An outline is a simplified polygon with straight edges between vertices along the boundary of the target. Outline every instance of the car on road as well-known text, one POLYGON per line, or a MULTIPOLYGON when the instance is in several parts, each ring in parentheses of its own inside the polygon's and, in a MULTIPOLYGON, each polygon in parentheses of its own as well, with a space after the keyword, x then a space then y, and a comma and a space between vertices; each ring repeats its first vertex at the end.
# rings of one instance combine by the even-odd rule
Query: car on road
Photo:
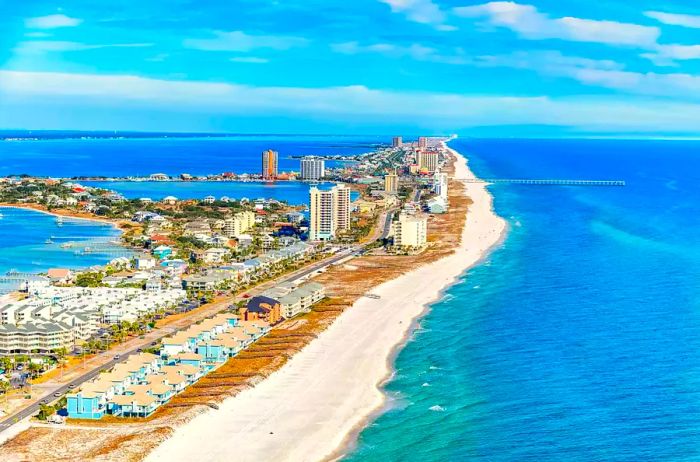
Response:
POLYGON ((246 299, 251 297, 251 295, 247 293, 246 293, 242 295, 242 298, 246 299))
POLYGON ((76 384, 71 384, 67 387, 72 390, 72 389, 76 388, 76 384))
POLYGON ((119 360, 121 356, 118 354, 116 355, 115 355, 113 359, 115 360, 119 360))
POLYGON ((57 398, 62 396, 62 393, 58 392, 56 392, 52 395, 57 398))

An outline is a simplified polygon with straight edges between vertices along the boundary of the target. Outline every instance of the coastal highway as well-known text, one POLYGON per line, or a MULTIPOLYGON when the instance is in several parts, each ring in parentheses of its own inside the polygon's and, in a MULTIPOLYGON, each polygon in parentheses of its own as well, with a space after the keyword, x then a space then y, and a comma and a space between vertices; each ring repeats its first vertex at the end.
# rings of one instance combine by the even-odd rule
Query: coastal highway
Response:
MULTIPOLYGON (((150 346, 152 342, 156 342, 172 333, 173 327, 158 329, 145 336, 142 342, 127 350, 123 351, 116 349, 107 351, 97 356, 110 357, 108 361, 102 363, 65 384, 52 389, 46 394, 36 399, 30 405, 0 421, 0 433, 4 432, 13 425, 39 412, 40 404, 44 402, 51 403, 72 390, 77 388, 83 383, 97 376, 101 371, 109 369, 125 359, 130 355, 150 346), (120 359, 114 359, 118 353, 120 359)), ((313 274, 350 256, 359 256, 364 249, 373 242, 387 237, 391 228, 391 223, 395 210, 389 210, 380 217, 379 222, 383 222, 375 231, 375 236, 367 243, 350 247, 339 252, 328 258, 281 277, 264 285, 269 285, 295 281, 313 274)), ((229 304, 230 300, 212 304, 216 311, 223 309, 229 304)), ((261 291, 263 287, 258 287, 255 292, 261 291)), ((192 323, 199 319, 191 319, 192 323)))

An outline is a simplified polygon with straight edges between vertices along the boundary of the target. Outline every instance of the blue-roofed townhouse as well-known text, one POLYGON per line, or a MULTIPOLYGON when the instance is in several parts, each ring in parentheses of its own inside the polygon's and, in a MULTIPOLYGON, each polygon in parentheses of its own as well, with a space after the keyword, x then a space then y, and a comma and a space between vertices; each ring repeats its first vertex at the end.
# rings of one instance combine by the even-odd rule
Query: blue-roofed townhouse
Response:
POLYGON ((108 400, 112 398, 114 393, 111 383, 98 380, 99 381, 85 383, 79 391, 67 395, 67 405, 68 417, 76 419, 101 419, 107 411, 107 406, 108 400))
POLYGON ((173 364, 187 364, 200 369, 203 367, 204 357, 200 354, 192 352, 184 352, 176 355, 171 358, 173 364))

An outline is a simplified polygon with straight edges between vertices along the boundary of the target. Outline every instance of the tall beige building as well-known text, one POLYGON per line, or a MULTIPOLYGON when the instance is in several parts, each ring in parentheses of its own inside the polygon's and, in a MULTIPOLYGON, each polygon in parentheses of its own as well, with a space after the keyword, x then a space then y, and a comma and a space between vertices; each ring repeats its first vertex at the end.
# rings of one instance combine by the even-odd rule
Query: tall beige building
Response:
POLYGON ((398 192, 398 176, 395 172, 391 174, 385 175, 384 180, 384 191, 388 193, 394 194, 398 192))
POLYGON ((273 150, 266 150, 262 152, 262 165, 261 174, 263 179, 275 179, 278 175, 278 152, 273 150))
POLYGON ((426 137, 419 137, 418 140, 418 147, 423 149, 427 148, 428 142, 428 138, 426 137))
POLYGON ((332 189, 334 205, 333 204, 334 218, 336 226, 336 230, 346 231, 350 229, 351 222, 350 209, 350 189, 343 184, 339 184, 332 189))
POLYGON ((397 147, 401 147, 403 143, 402 138, 401 136, 394 136, 392 140, 392 147, 396 148, 397 147))
POLYGON ((421 247, 425 245, 427 241, 427 216, 422 214, 414 215, 403 213, 399 216, 399 221, 395 224, 394 233, 394 245, 400 247, 421 247))
POLYGON ((309 238, 311 241, 330 240, 336 237, 338 231, 349 230, 351 222, 350 209, 350 189, 341 184, 334 187, 330 190, 321 190, 315 186, 310 189, 310 223, 309 238))
POLYGON ((237 238, 255 225, 255 214, 251 211, 244 211, 238 213, 231 218, 225 220, 223 231, 226 236, 232 238, 237 238))
POLYGON ((418 154, 418 162, 419 168, 428 170, 428 172, 435 172, 438 168, 438 153, 434 151, 420 151, 418 154))

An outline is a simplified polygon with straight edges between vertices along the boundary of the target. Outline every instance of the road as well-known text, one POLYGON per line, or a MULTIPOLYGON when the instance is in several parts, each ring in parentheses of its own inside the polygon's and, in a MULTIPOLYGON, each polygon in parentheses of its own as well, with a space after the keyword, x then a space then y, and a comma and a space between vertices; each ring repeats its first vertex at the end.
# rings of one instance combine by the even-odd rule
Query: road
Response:
MULTIPOLYGON (((0 422, 0 433, 26 418, 39 412, 41 402, 49 403, 56 400, 73 389, 77 388, 83 383, 95 377, 102 371, 111 368, 131 355, 169 335, 174 331, 185 328, 201 319, 212 315, 225 308, 230 304, 232 299, 211 303, 206 310, 198 311, 195 316, 181 320, 187 322, 178 322, 157 329, 145 335, 143 339, 133 339, 122 345, 99 355, 109 359, 63 385, 50 389, 48 393, 38 398, 30 405, 11 415, 0 422), (114 359, 118 353, 120 359, 114 359)), ((383 226, 379 226, 368 243, 349 247, 325 259, 260 285, 247 293, 252 294, 261 292, 270 286, 286 282, 292 282, 311 275, 350 256, 358 256, 362 250, 376 240, 386 238, 390 232, 392 219, 395 212, 393 209, 386 212, 381 216, 379 221, 384 221, 383 226)))

